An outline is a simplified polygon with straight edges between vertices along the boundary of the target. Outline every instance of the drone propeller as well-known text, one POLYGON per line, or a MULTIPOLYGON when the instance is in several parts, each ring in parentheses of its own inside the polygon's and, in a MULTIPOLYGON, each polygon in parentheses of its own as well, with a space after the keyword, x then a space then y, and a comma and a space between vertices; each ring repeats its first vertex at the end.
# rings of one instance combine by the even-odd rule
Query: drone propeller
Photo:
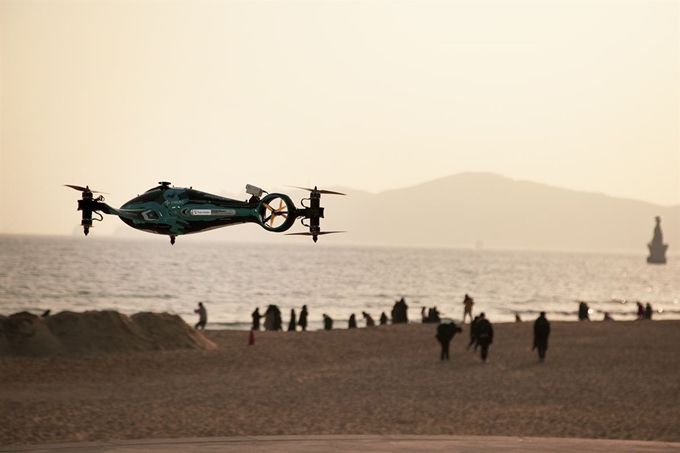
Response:
POLYGON ((262 220, 265 222, 269 221, 269 226, 273 228, 276 217, 280 216, 287 219, 288 215, 287 206, 284 204, 282 199, 279 199, 279 207, 276 209, 272 207, 268 204, 263 202, 263 206, 272 214, 262 220))
POLYGON ((296 235, 315 236, 327 234, 341 233, 345 233, 345 231, 320 231, 315 233, 309 232, 290 233, 286 233, 286 235, 296 235))
POLYGON ((91 190, 90 190, 88 186, 84 187, 80 186, 66 184, 63 186, 69 187, 75 190, 83 192, 98 193, 107 194, 109 193, 91 190))
POLYGON ((346 195, 346 194, 334 191, 320 189, 314 188, 314 189, 296 186, 287 186, 290 187, 295 188, 312 192, 317 192, 321 194, 325 194, 346 195))

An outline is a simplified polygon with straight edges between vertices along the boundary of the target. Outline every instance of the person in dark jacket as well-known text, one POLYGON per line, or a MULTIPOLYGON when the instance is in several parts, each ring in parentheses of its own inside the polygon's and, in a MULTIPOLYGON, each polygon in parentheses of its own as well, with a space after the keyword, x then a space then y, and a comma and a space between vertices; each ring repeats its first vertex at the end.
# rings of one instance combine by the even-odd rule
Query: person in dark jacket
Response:
POLYGON ((323 314, 324 325, 324 329, 327 330, 332 330, 333 322, 332 318, 325 314, 323 314))
POLYGON ((388 321, 388 318, 385 312, 382 312, 380 317, 379 319, 380 325, 387 325, 388 321))
POLYGON ((473 344, 475 345, 474 351, 478 350, 477 349, 477 339, 476 335, 477 331, 477 324, 479 320, 479 316, 475 316, 473 320, 471 321, 470 326, 470 340, 467 346, 468 351, 473 344))
POLYGON ((375 326, 375 323, 372 317, 365 311, 361 313, 364 318, 366 323, 366 327, 370 327, 375 326))
POLYGON ((489 346, 493 343, 493 338, 494 334, 492 325, 486 318, 484 313, 479 314, 479 319, 476 326, 476 341, 479 346, 481 350, 481 357, 483 362, 486 362, 488 355, 488 350, 489 346))
POLYGON ((351 314, 349 318, 348 324, 348 328, 352 329, 353 328, 357 328, 356 319, 355 314, 351 314))
POLYGON ((300 313, 298 321, 298 325, 301 327, 302 331, 305 331, 307 326, 307 319, 308 315, 307 306, 305 305, 304 304, 300 313))
POLYGON ((198 307, 194 312, 198 314, 199 314, 199 320, 197 324, 195 325, 195 329, 203 329, 204 331, 207 321, 207 311, 202 302, 198 302, 198 307))
POLYGON ((289 322, 288 331, 296 331, 296 314, 294 309, 291 309, 290 321, 289 322))
POLYGON ((538 353, 539 361, 542 362, 545 360, 546 353, 548 346, 548 338, 550 334, 550 324, 545 316, 545 312, 541 312, 534 324, 534 336, 533 349, 538 349, 538 353))
POLYGON ((439 342, 441 346, 441 352, 440 359, 443 361, 449 359, 449 349, 450 343, 453 338, 457 332, 462 332, 462 329, 453 323, 441 323, 437 328, 437 332, 436 337, 439 342))
POLYGON ((260 319, 264 316, 259 313, 259 307, 254 310, 255 311, 251 314, 252 318, 252 330, 259 331, 260 327, 260 319))

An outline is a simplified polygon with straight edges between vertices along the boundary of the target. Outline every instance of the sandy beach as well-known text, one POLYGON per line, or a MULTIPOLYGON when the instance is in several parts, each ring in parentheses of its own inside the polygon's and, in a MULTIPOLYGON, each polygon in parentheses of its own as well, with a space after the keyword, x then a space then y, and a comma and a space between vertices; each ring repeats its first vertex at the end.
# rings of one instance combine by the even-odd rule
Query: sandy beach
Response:
POLYGON ((257 332, 255 345, 248 347, 248 331, 205 331, 205 335, 218 349, 140 352, 32 358, 0 356, 0 445, 77 441, 255 435, 368 434, 477 435, 622 439, 680 441, 680 321, 634 322, 554 322, 546 363, 538 363, 536 353, 531 351, 533 322, 497 324, 488 363, 482 364, 478 355, 467 351, 468 329, 452 340, 450 361, 441 363, 433 325, 399 325, 324 332, 257 332))

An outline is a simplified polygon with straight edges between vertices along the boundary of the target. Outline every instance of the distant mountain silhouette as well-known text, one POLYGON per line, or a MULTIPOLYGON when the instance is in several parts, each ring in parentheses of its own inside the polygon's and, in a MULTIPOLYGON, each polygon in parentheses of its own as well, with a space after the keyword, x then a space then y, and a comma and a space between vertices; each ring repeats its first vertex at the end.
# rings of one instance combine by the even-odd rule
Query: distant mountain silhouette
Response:
MULTIPOLYGON (((492 173, 461 173, 415 186, 373 194, 340 187, 325 188, 347 193, 346 197, 322 196, 322 204, 327 209, 322 225, 323 230, 344 230, 348 233, 321 237, 319 241, 337 244, 453 247, 471 248, 482 244, 487 249, 508 249, 631 252, 647 253, 647 245, 653 233, 655 216, 661 216, 665 242, 670 243, 669 256, 680 252, 680 206, 663 207, 644 202, 564 189, 532 182, 515 180, 492 173)), ((266 232, 254 224, 230 227, 202 235, 204 239, 250 240, 283 243, 299 243, 303 237, 287 237, 266 232)), ((301 191, 287 191, 297 205, 306 194, 301 191)), ((297 224, 290 231, 303 231, 303 227, 297 224)))

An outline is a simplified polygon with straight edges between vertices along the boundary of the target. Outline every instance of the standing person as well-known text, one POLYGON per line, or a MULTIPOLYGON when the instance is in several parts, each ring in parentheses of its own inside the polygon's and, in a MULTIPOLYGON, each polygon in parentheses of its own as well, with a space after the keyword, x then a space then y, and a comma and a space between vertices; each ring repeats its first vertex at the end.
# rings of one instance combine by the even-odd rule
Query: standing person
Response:
POLYGON ((267 331, 271 331, 275 330, 276 320, 275 306, 270 304, 267 309, 265 313, 264 329, 267 331))
POLYGON ((489 346, 493 343, 493 334, 494 336, 493 328, 491 324, 486 318, 484 313, 480 313, 476 328, 477 343, 481 349, 481 357, 483 362, 486 363, 487 358, 488 354, 488 350, 489 346))
POLYGON ((198 307, 194 312, 198 314, 199 314, 199 320, 197 324, 195 325, 195 329, 200 329, 198 328, 205 330, 205 326, 207 322, 207 311, 201 301, 198 303, 198 307))
POLYGON ((644 318, 644 319, 651 320, 652 318, 652 308, 650 304, 651 303, 647 303, 645 307, 644 318))
POLYGON ((464 305, 464 312, 463 323, 465 323, 465 319, 469 314, 470 321, 471 323, 473 319, 472 310, 474 303, 474 301, 472 297, 470 297, 466 292, 463 303, 464 305))
POLYGON ((637 305, 637 319, 640 320, 644 319, 645 314, 645 310, 642 304, 638 300, 637 305))
POLYGON ((579 321, 589 321, 589 307, 587 303, 583 301, 579 303, 579 313, 578 315, 579 321))
POLYGON ((350 318, 349 316, 348 328, 352 329, 353 328, 357 328, 356 319, 355 314, 351 314, 350 318))
POLYGON ((457 332, 462 332, 462 328, 458 327, 453 323, 443 323, 438 325, 436 337, 440 344, 441 348, 440 360, 444 361, 449 359, 449 350, 450 342, 457 332))
POLYGON ((470 340, 467 346, 468 351, 473 344, 475 345, 474 351, 478 350, 477 349, 477 324, 479 320, 480 316, 475 316, 475 318, 471 321, 470 326, 470 340))
POLYGON ((289 321, 288 331, 296 331, 296 314, 294 309, 291 309, 290 322, 289 321))
POLYGON ((277 305, 272 305, 273 308, 274 318, 273 330, 278 331, 283 330, 282 327, 282 321, 281 312, 277 305))
POLYGON ((534 336, 533 349, 538 349, 538 353, 539 361, 542 362, 545 360, 546 353, 548 346, 548 338, 550 334, 550 324, 545 316, 545 312, 541 312, 534 324, 534 336))
POLYGON ((372 317, 368 313, 364 311, 363 313, 362 311, 362 316, 363 316, 366 322, 366 327, 370 327, 375 326, 375 323, 372 317))
POLYGON ((302 331, 305 331, 307 326, 307 319, 308 315, 307 306, 305 305, 304 304, 300 313, 298 321, 298 325, 301 327, 302 331))
POLYGON ((323 314, 324 326, 324 330, 332 330, 333 322, 332 318, 325 314, 323 314))
POLYGON ((385 312, 382 312, 380 317, 379 319, 380 325, 387 325, 388 321, 388 318, 385 312))
POLYGON ((260 327, 260 319, 264 316, 259 313, 259 307, 257 307, 251 315, 252 319, 252 330, 259 331, 260 327))

